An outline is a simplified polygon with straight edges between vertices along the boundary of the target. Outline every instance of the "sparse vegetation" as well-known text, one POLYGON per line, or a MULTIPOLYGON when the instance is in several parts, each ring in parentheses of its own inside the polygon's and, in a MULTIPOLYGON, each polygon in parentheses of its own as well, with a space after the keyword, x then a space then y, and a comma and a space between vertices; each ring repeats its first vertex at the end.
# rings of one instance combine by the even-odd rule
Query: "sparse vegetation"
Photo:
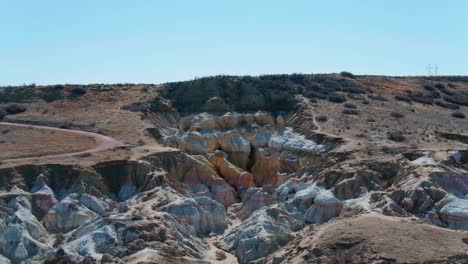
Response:
POLYGON ((409 102, 407 103, 411 102, 411 99, 406 96, 400 95, 395 95, 394 97, 396 100, 400 101, 409 102))
POLYGON ((328 95, 328 100, 335 103, 342 103, 346 101, 346 98, 343 96, 339 94, 335 93, 328 95))
POLYGON ((417 92, 419 93, 414 93, 408 94, 408 97, 413 101, 424 104, 428 105, 432 105, 433 103, 433 99, 426 97, 423 93, 417 92))
POLYGON ((71 89, 71 93, 77 95, 81 96, 82 95, 86 94, 86 92, 87 92, 85 88, 81 87, 75 87, 71 89))
POLYGON ((404 115, 398 112, 392 112, 391 115, 392 117, 399 118, 403 118, 404 116, 404 115))
POLYGON ((72 88, 68 97, 71 101, 72 100, 76 99, 86 94, 87 92, 86 88, 79 86, 72 88))
POLYGON ((456 96, 444 96, 443 99, 448 102, 459 105, 468 106, 468 96, 463 94, 459 94, 456 96))
POLYGON ((387 138, 393 141, 400 142, 405 141, 406 139, 402 132, 400 131, 395 131, 387 133, 387 138))
POLYGON ((18 86, 16 87, 0 87, 0 103, 12 103, 29 102, 34 98, 36 94, 35 91, 36 91, 35 87, 31 86, 18 86))
POLYGON ((342 113, 348 115, 359 115, 359 111, 355 109, 351 109, 347 108, 343 110, 342 113))
POLYGON ((435 91, 435 88, 433 86, 429 85, 424 85, 424 89, 428 91, 432 91, 430 92, 435 91))
POLYGON ((16 114, 21 113, 26 111, 26 107, 23 106, 18 104, 12 103, 13 104, 9 104, 5 106, 4 107, 4 108, 8 114, 16 114))
POLYGON ((0 107, 0 120, 2 120, 7 114, 6 110, 2 107, 0 107))
POLYGON ((434 101, 436 105, 438 105, 442 107, 450 109, 457 110, 460 108, 458 105, 440 100, 439 99, 434 101))
POLYGON ((344 71, 343 70, 340 74, 344 77, 348 78, 352 78, 352 79, 356 78, 356 76, 350 72, 344 71))
POLYGON ((465 114, 461 112, 457 111, 455 112, 454 112, 450 115, 453 117, 463 119, 465 118, 465 114))
POLYGON ((320 115, 316 117, 316 120, 319 122, 324 122, 328 121, 328 117, 323 115, 320 115))
POLYGON ((46 87, 41 90, 41 98, 45 101, 49 103, 54 101, 62 99, 62 91, 64 87, 63 85, 57 85, 53 86, 50 86, 46 87))
POLYGON ((384 96, 380 95, 374 95, 370 94, 372 95, 368 95, 368 98, 373 100, 382 101, 387 101, 387 100, 384 96))
POLYGON ((440 91, 446 95, 450 95, 450 96, 454 95, 454 92, 451 91, 446 88, 447 87, 442 86, 442 88, 439 88, 440 91))
POLYGON ((346 103, 343 105, 345 108, 356 109, 357 109, 357 106, 351 103, 346 103))

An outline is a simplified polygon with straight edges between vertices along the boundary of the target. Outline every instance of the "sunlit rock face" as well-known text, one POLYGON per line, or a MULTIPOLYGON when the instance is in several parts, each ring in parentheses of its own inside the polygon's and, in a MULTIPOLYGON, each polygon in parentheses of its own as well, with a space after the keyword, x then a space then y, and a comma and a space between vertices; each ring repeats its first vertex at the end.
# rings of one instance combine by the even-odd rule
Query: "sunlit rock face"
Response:
POLYGON ((245 190, 254 186, 255 186, 254 178, 252 174, 236 166, 227 160, 227 154, 219 150, 218 150, 213 154, 208 155, 208 160, 215 168, 219 173, 221 177, 222 177, 232 186, 239 191, 245 190))
MULTIPOLYGON (((225 163, 221 164, 217 159, 215 153, 220 151, 224 153, 227 161, 239 169, 252 174, 255 186, 262 186, 266 185, 277 186, 282 183, 293 173, 301 167, 300 161, 305 157, 323 154, 331 150, 333 144, 318 144, 312 140, 307 139, 291 128, 285 126, 285 119, 279 115, 275 119, 270 113, 258 112, 254 114, 247 114, 229 113, 219 116, 203 113, 182 118, 178 123, 178 129, 164 131, 165 135, 163 142, 166 146, 176 147, 190 154, 200 154, 211 157, 210 160, 217 169, 221 167, 231 167, 225 163)), ((247 174, 242 177, 245 184, 250 185, 250 176, 247 174)), ((225 175, 227 173, 226 169, 222 169, 225 175)), ((239 170, 235 173, 240 174, 239 170)))

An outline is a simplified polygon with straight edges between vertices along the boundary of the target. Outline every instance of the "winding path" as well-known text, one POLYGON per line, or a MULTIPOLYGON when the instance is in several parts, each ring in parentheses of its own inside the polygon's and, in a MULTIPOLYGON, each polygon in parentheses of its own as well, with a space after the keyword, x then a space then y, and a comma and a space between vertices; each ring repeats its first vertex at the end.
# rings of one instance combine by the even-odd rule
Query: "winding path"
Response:
POLYGON ((100 152, 115 148, 117 147, 126 146, 125 144, 115 139, 101 134, 90 132, 76 130, 66 129, 44 126, 33 125, 13 123, 7 122, 0 122, 0 125, 15 127, 35 128, 37 129, 57 131, 73 133, 78 135, 91 137, 95 139, 95 140, 98 145, 93 148, 81 151, 59 154, 44 155, 19 158, 2 160, 2 162, 11 161, 19 161, 32 160, 40 158, 47 158, 68 157, 92 153, 100 152))

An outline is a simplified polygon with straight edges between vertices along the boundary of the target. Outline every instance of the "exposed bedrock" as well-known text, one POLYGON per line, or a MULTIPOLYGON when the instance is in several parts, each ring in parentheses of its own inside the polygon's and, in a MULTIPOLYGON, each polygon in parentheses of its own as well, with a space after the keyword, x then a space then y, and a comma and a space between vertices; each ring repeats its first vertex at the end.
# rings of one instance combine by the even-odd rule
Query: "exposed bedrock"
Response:
POLYGON ((341 214, 343 207, 343 203, 338 199, 334 195, 331 191, 319 187, 314 184, 305 184, 297 179, 291 179, 276 189, 276 193, 277 199, 284 202, 285 207, 288 212, 297 214, 297 212, 306 223, 313 223, 320 224, 328 221, 333 218, 337 217, 341 214))
POLYGON ((397 162, 364 162, 360 163, 342 163, 327 169, 323 170, 316 174, 308 178, 313 181, 318 185, 322 186, 326 189, 330 189, 339 199, 349 199, 356 198, 369 191, 383 190, 389 187, 397 176, 401 165, 397 162))
MULTIPOLYGON (((279 262, 316 260, 320 262, 347 260, 346 252, 363 252, 362 261, 387 261, 384 255, 369 256, 374 251, 367 251, 379 237, 359 232, 333 241, 329 244, 312 243, 305 248, 299 242, 305 233, 312 240, 327 235, 319 232, 323 226, 332 226, 341 222, 355 224, 350 220, 368 213, 380 216, 369 221, 386 224, 390 219, 383 215, 398 216, 405 221, 424 222, 453 229, 468 230, 468 174, 462 156, 454 152, 434 153, 430 151, 410 151, 390 157, 375 159, 357 159, 363 154, 333 149, 336 144, 326 138, 316 141, 311 140, 312 131, 307 138, 288 126, 297 116, 282 113, 274 117, 270 113, 261 112, 253 114, 228 113, 218 116, 203 113, 179 119, 178 128, 160 128, 162 143, 182 150, 150 154, 134 160, 111 160, 90 165, 69 165, 51 164, 0 169, 0 263, 5 257, 16 263, 29 259, 36 264, 48 259, 50 263, 138 263, 147 261, 154 263, 235 263, 235 257, 241 263, 279 262), (333 252, 343 249, 345 253, 334 259, 333 252), (292 252, 301 258, 294 259, 283 252, 292 252), (306 252, 304 258, 296 250, 306 252)), ((207 106, 223 109, 223 103, 214 98, 207 106)), ((359 220, 356 225, 364 226, 359 220)))
MULTIPOLYGON (((331 150, 335 143, 329 143, 319 144, 304 137, 291 128, 285 126, 285 119, 281 116, 273 117, 270 113, 258 112, 254 114, 247 114, 229 113, 219 116, 203 113, 182 118, 178 124, 178 129, 169 129, 163 130, 164 137, 162 141, 166 145, 178 148, 190 154, 198 154, 211 157, 220 151, 226 153, 226 159, 233 165, 244 171, 249 172, 253 175, 255 186, 261 186, 270 185, 275 187, 284 182, 306 163, 331 150)), ((219 169, 221 165, 212 158, 213 165, 219 169)))
POLYGON ((30 211, 29 209, 19 205, 16 211, 11 216, 3 215, 0 217, 1 229, 0 250, 3 255, 9 258, 14 262, 19 262, 33 257, 37 255, 42 255, 53 254, 53 248, 47 244, 50 239, 49 235, 45 229, 37 219, 30 211))
POLYGON ((468 201, 466 195, 468 192, 467 183, 468 175, 464 170, 453 171, 444 166, 441 167, 433 163, 420 166, 408 165, 402 169, 400 174, 393 185, 387 192, 375 193, 371 196, 370 203, 374 209, 388 215, 409 216, 413 215, 425 219, 433 224, 454 229, 459 229, 468 230, 468 201))
POLYGON ((64 242, 62 246, 66 253, 74 259, 82 260, 84 256, 90 256, 100 261, 106 253, 125 263, 129 259, 133 258, 133 254, 135 254, 149 248, 156 250, 158 257, 163 264, 170 259, 174 260, 185 257, 197 259, 205 259, 208 249, 207 245, 193 233, 192 229, 177 220, 175 216, 162 212, 153 212, 150 217, 141 216, 135 217, 124 215, 118 215, 102 219, 76 229, 72 234, 73 239, 64 242))
POLYGON ((198 235, 203 236, 210 235, 211 233, 216 234, 223 233, 227 226, 226 219, 226 211, 223 205, 207 197, 198 197, 191 199, 178 200, 162 207, 161 210, 172 214, 176 216, 185 223, 193 227, 198 235))
POLYGON ((267 187, 258 188, 254 187, 249 189, 244 193, 242 195, 242 203, 239 203, 232 206, 229 209, 233 217, 237 217, 242 220, 243 220, 250 216, 253 212, 266 206, 271 205, 275 202, 273 192, 274 191, 267 187))
POLYGON ((238 257, 240 263, 248 263, 253 260, 261 258, 275 251, 294 238, 293 232, 303 228, 303 223, 293 218, 286 212, 277 208, 265 208, 254 213, 239 225, 231 230, 221 238, 217 245, 221 248, 227 251, 232 252, 238 257))
POLYGON ((214 167, 221 176, 232 186, 236 189, 240 191, 245 190, 254 186, 255 184, 253 176, 250 172, 245 171, 238 167, 233 164, 227 160, 227 154, 221 151, 217 150, 215 153, 208 156, 209 161, 214 167))
POLYGON ((274 125, 274 120, 270 113, 264 112, 259 112, 252 114, 245 114, 229 112, 225 114, 220 116, 215 116, 207 113, 203 113, 186 117, 180 119, 178 123, 178 128, 185 131, 188 130, 193 130, 199 128, 207 129, 226 130, 237 128, 242 126, 246 124, 251 124, 255 123, 261 126, 270 125, 274 125))
POLYGON ((80 202, 79 196, 76 194, 71 194, 60 201, 53 206, 44 217, 43 221, 46 228, 50 233, 65 233, 78 227, 82 225, 92 221, 98 217, 98 215, 80 202))
POLYGON ((71 189, 60 187, 53 176, 56 172, 50 171, 34 176, 30 175, 35 181, 30 189, 13 188, 8 194, 0 196, 2 210, 12 215, 0 214, 0 254, 15 262, 27 259, 35 260, 39 263, 48 258, 57 259, 67 262, 80 262, 86 259, 109 260, 109 255, 114 256, 114 261, 126 262, 138 257, 133 254, 141 254, 148 248, 152 248, 151 256, 161 262, 172 261, 179 259, 208 260, 216 258, 208 245, 197 237, 223 233, 227 226, 225 205, 236 203, 236 195, 234 189, 218 174, 204 157, 193 157, 180 153, 172 153, 147 157, 146 161, 117 161, 98 164, 92 168, 75 168, 78 174, 88 172, 96 177, 97 186, 110 186, 100 190, 93 188, 79 188, 74 184, 65 185, 71 189))

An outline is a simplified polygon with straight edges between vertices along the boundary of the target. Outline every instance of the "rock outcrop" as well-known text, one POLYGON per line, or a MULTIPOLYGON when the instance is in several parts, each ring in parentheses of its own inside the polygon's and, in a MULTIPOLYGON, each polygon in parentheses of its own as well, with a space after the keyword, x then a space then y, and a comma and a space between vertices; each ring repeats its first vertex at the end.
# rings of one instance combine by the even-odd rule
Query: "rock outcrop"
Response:
POLYGON ((253 175, 249 172, 245 171, 238 167, 233 164, 227 160, 227 154, 223 152, 218 150, 212 155, 208 156, 208 159, 210 162, 216 169, 219 173, 226 181, 228 183, 239 191, 245 190, 254 186, 255 186, 253 175))
POLYGON ((238 257, 240 263, 244 264, 264 257, 278 249, 294 238, 293 232, 303 228, 303 223, 289 216, 286 212, 276 208, 266 208, 253 213, 250 217, 245 220, 238 226, 231 230, 219 241, 218 246, 225 250, 234 254, 238 257))
POLYGON ((257 210, 270 205, 274 203, 274 197, 272 191, 265 187, 260 188, 251 188, 246 191, 241 198, 242 198, 242 203, 237 204, 231 207, 231 210, 235 216, 239 217, 241 220, 245 219, 251 215, 251 214, 257 210))
POLYGON ((82 225, 92 221, 99 216, 96 213, 89 209, 80 202, 77 194, 71 194, 65 198, 54 205, 44 217, 43 221, 46 228, 49 232, 53 233, 57 233, 61 232, 64 233, 72 230, 82 225))
POLYGON ((331 191, 320 188, 313 184, 309 185, 299 182, 296 180, 290 180, 277 189, 277 197, 286 202, 286 207, 289 212, 300 212, 304 215, 303 218, 306 223, 311 223, 320 224, 328 221, 333 218, 337 217, 341 214, 343 207, 343 203, 333 195, 331 191))
POLYGON ((162 207, 161 210, 170 213, 174 215, 183 222, 193 227, 198 235, 205 236, 212 234, 210 233, 218 234, 223 233, 227 226, 226 219, 226 211, 223 205, 207 197, 195 197, 197 198, 190 199, 178 200, 162 207))

